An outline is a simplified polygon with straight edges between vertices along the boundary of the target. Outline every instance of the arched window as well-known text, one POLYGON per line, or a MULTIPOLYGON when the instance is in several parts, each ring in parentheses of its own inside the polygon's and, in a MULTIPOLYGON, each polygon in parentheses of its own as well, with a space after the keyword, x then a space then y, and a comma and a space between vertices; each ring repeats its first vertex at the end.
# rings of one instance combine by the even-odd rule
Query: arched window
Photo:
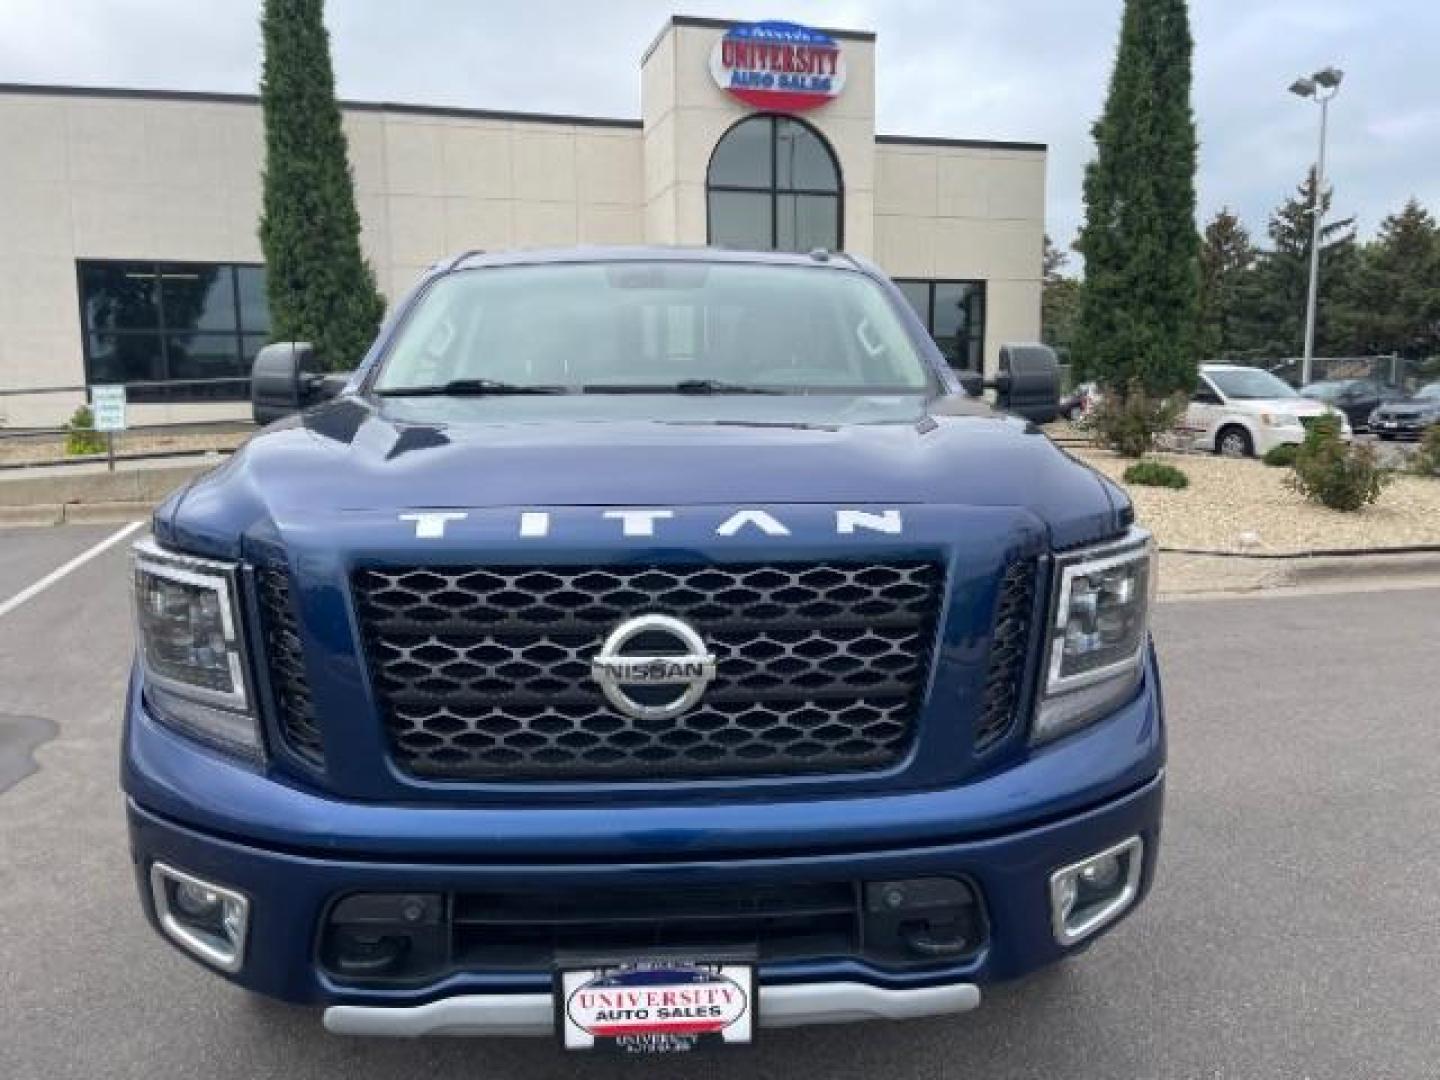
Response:
POLYGON ((817 248, 837 250, 842 246, 841 208, 842 186, 837 160, 823 137, 807 123, 785 116, 755 115, 737 123, 724 134, 712 154, 707 175, 708 243, 720 247, 805 252, 817 248))

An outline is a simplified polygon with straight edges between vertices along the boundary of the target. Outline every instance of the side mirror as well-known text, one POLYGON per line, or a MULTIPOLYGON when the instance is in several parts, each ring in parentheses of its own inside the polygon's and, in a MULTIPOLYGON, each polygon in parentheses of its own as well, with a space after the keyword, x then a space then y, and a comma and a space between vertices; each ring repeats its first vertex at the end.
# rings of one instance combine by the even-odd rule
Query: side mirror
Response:
POLYGON ((269 345, 261 349, 254 362, 251 374, 252 414, 257 425, 265 425, 300 411, 311 405, 338 395, 347 383, 350 376, 343 374, 327 374, 321 371, 314 346, 307 342, 283 342, 269 345))
POLYGON ((982 372, 968 370, 957 370, 955 374, 965 392, 972 397, 982 397, 984 389, 984 378, 982 372))
POLYGON ((1058 357, 1052 348, 1039 344, 1008 344, 1001 346, 999 372, 992 384, 997 392, 997 406, 1039 424, 1047 423, 1059 416, 1060 387, 1060 371, 1058 357))

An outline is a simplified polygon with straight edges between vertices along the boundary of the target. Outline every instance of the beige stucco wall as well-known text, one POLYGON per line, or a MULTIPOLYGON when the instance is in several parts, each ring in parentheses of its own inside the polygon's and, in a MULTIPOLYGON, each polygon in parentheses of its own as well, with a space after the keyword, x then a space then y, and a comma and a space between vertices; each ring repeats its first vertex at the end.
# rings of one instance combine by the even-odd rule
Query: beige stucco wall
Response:
MULTIPOLYGON (((354 105, 344 113, 365 251, 387 296, 396 300, 429 263, 459 250, 643 242, 698 245, 706 241, 705 175, 714 144, 749 108, 714 85, 708 59, 722 28, 679 20, 668 23, 641 63, 641 122, 538 119, 448 110, 354 105)), ((84 379, 75 260, 97 258, 230 262, 262 262, 257 236, 263 154, 262 114, 253 99, 40 90, 0 92, 0 388, 79 385, 84 379)), ((900 277, 981 279, 987 284, 986 364, 992 369, 1001 343, 1038 339, 1045 179, 1044 150, 875 137, 875 42, 864 36, 841 38, 849 73, 840 97, 804 115, 830 142, 840 162, 844 187, 844 246, 900 277)), ((56 424, 81 401, 75 396, 0 397, 0 425, 56 424)), ((245 405, 136 405, 132 424, 246 414, 245 405)))
POLYGON ((641 132, 633 127, 612 127, 378 112, 350 112, 346 120, 357 199, 364 224, 364 246, 385 292, 394 299, 403 293, 427 265, 461 250, 637 243, 643 242, 643 176, 641 132))
POLYGON ((988 282, 984 364, 993 372, 1001 343, 1038 341, 1044 223, 1046 155, 1042 151, 881 141, 877 146, 874 226, 876 260, 891 276, 936 279, 980 279, 988 282))
MULTIPOLYGON (((710 72, 709 59, 715 43, 725 33, 720 27, 670 24, 661 35, 642 64, 642 112, 645 146, 645 238, 650 243, 703 245, 707 240, 706 175, 713 148, 729 127, 755 111, 717 86, 710 72)), ((802 116, 823 133, 839 159, 844 189, 844 248, 868 257, 873 251, 874 143, 874 41, 847 39, 841 42, 848 70, 845 88, 838 98, 802 116)))
MULTIPOLYGON (((72 386, 84 383, 76 267, 77 258, 131 257, 205 261, 260 261, 254 233, 259 201, 258 111, 254 106, 101 98, 0 94, 0 201, 0 389, 33 386, 72 386)), ((0 397, 0 419, 13 426, 55 423, 82 401, 81 396, 0 397)), ((229 405, 187 406, 186 416, 198 419, 237 412, 229 405)), ((168 416, 168 406, 133 408, 132 423, 168 416)))
MULTIPOLYGON (((231 262, 263 262, 257 236, 263 156, 262 114, 256 103, 0 92, 0 182, 0 388, 77 386, 85 382, 75 261, 90 258, 231 262)), ((468 249, 642 242, 644 231, 640 129, 366 109, 347 109, 345 121, 365 249, 381 288, 392 300, 404 293, 424 267, 449 253, 468 249)), ((54 424, 83 401, 77 394, 0 398, 0 423, 10 426, 54 424)), ((190 404, 132 406, 131 424, 248 416, 248 405, 190 404)))

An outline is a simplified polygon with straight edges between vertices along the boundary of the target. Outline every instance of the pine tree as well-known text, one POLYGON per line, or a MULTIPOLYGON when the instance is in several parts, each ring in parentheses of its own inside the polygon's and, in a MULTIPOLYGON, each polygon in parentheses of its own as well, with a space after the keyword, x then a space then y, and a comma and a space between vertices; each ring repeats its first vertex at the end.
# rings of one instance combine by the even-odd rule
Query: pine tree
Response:
POLYGON ((1153 397, 1190 389, 1195 377, 1198 287, 1195 200, 1196 136, 1190 103, 1192 42, 1185 0, 1126 0, 1118 51, 1104 111, 1093 129, 1098 151, 1084 178, 1086 217, 1078 246, 1086 261, 1075 356, 1080 371, 1124 393, 1134 384, 1153 397))
POLYGON ((260 238, 265 257, 273 337, 277 340, 306 340, 315 344, 321 363, 335 371, 356 365, 375 338, 385 307, 359 245, 360 221, 355 202, 323 15, 323 0, 265 0, 261 22, 265 53, 261 84, 266 140, 266 159, 260 238))
MULTIPOLYGON (((1303 349, 1312 238, 1312 211, 1316 178, 1313 167, 1295 193, 1271 214, 1267 230, 1271 246, 1262 253, 1245 288, 1241 318, 1248 327, 1246 352, 1254 358, 1298 357, 1303 349)), ((1353 351, 1352 294, 1358 257, 1353 217, 1329 219, 1333 193, 1327 190, 1321 198, 1326 220, 1321 229, 1320 272, 1316 343, 1317 356, 1334 356, 1353 351)))
POLYGON ((1080 282, 1064 274, 1063 270, 1069 259, 1068 254, 1054 245, 1047 233, 1043 240, 1042 317, 1042 341, 1056 350, 1062 363, 1068 363, 1072 349, 1078 313, 1080 282))
POLYGON ((1376 239, 1363 250, 1356 278, 1351 316, 1360 350, 1369 354, 1396 354, 1414 359, 1440 352, 1440 229, 1432 215, 1412 197, 1402 210, 1385 218, 1376 239))
POLYGON ((1241 355, 1245 346, 1241 306, 1248 275, 1256 262, 1257 252, 1246 229, 1237 216, 1227 208, 1220 209, 1205 228, 1199 254, 1199 272, 1200 276, 1198 350, 1201 360, 1216 361, 1241 355))

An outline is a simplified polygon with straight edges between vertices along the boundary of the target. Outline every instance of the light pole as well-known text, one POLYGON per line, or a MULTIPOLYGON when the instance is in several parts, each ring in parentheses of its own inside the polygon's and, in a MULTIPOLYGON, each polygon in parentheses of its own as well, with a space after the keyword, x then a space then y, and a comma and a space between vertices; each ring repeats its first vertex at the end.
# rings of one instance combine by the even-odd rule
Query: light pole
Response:
POLYGON ((1290 87, 1290 91, 1300 97, 1312 100, 1320 105, 1321 117, 1319 146, 1312 211, 1312 236, 1304 348, 1301 379, 1302 386, 1311 382, 1317 314, 1319 267, 1325 176, 1325 159, 1329 101, 1336 95, 1343 79, 1343 71, 1333 66, 1329 66, 1308 76, 1297 79, 1290 87))

